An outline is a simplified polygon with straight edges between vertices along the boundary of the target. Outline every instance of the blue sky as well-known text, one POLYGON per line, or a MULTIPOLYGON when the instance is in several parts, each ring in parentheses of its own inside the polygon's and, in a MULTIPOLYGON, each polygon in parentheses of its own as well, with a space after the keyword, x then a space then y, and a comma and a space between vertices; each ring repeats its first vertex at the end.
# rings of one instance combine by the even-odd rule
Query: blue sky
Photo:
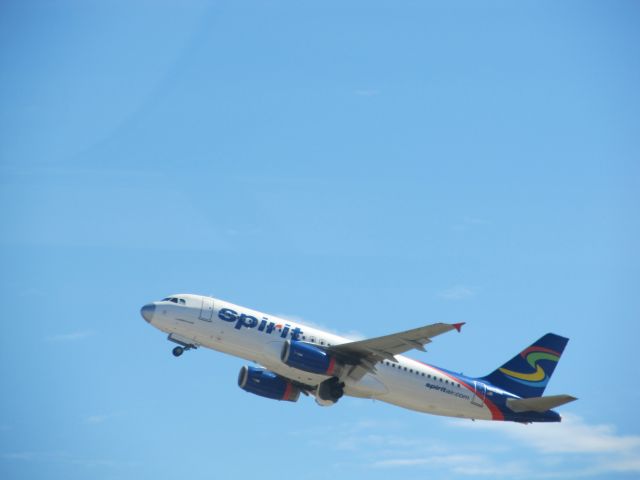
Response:
POLYGON ((636 478, 640 473, 640 425, 636 359, 639 313, 640 98, 639 5, 631 1, 595 2, 156 2, 4 1, 0 7, 0 193, 3 210, 0 251, 4 303, 0 371, 0 476, 13 479, 105 479, 246 477, 322 479, 336 475, 373 478, 636 478), (308 399, 285 404, 246 394, 235 385, 243 361, 204 349, 173 359, 170 344, 138 316, 141 304, 178 292, 208 294, 270 313, 296 317, 341 333, 371 337, 435 322, 468 322, 462 333, 442 336, 413 357, 471 375, 484 375, 549 330, 571 339, 546 393, 570 393, 581 399, 561 410, 566 421, 559 425, 519 425, 460 421, 410 412, 381 403, 346 398, 333 408, 320 408, 308 399))

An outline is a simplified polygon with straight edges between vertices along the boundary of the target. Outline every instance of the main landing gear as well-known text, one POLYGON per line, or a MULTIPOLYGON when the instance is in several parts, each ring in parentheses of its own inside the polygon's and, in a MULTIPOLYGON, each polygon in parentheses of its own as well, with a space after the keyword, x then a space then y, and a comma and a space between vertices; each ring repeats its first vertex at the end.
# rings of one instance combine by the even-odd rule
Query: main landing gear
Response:
POLYGON ((335 377, 333 377, 322 382, 318 387, 318 395, 321 400, 327 401, 335 403, 344 395, 344 388, 345 384, 335 377))

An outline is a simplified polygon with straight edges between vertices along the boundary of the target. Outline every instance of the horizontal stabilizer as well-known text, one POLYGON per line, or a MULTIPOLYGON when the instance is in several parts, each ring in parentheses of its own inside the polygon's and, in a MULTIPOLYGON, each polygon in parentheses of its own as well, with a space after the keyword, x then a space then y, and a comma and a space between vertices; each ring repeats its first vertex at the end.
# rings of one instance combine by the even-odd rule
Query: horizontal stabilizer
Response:
POLYGON ((540 412, 544 412, 578 399, 569 395, 555 395, 551 396, 534 397, 518 399, 507 399, 507 406, 513 411, 517 413, 528 411, 540 412))

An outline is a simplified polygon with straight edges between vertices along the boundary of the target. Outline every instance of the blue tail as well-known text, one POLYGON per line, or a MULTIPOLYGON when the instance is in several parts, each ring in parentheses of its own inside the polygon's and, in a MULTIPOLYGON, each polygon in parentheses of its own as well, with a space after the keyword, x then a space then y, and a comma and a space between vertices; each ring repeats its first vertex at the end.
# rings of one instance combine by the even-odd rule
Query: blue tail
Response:
POLYGON ((524 398, 542 396, 548 382, 569 339, 550 333, 548 333, 496 370, 482 379, 502 389, 524 398))

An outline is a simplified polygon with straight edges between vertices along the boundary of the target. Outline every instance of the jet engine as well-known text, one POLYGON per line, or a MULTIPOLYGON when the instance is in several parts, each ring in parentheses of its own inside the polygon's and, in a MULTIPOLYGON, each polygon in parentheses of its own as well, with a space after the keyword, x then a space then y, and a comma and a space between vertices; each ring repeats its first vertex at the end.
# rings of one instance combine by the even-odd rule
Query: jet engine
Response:
POLYGON ((298 400, 301 390, 290 382, 271 371, 261 368, 249 366, 243 366, 239 372, 238 381, 239 387, 246 391, 260 396, 277 400, 284 400, 294 402, 298 400))
POLYGON ((323 349, 312 344, 296 341, 291 341, 287 340, 284 344, 281 353, 281 360, 288 366, 312 373, 331 376, 338 375, 340 370, 342 369, 342 365, 332 356, 323 349))

